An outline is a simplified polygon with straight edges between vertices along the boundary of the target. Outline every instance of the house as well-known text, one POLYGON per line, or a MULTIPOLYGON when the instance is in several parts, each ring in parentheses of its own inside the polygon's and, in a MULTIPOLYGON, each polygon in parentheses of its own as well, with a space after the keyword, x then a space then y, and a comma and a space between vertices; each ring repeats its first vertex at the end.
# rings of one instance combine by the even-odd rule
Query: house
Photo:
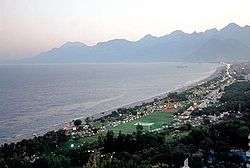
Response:
POLYGON ((193 105, 192 107, 191 105, 187 110, 187 111, 192 112, 194 109, 193 105))
POLYGON ((184 166, 181 168, 190 168, 188 164, 188 157, 185 161, 184 159, 184 166))
POLYGON ((179 103, 177 102, 173 102, 167 101, 169 102, 165 103, 163 107, 164 107, 164 112, 172 112, 177 109, 177 108, 179 105, 179 103))

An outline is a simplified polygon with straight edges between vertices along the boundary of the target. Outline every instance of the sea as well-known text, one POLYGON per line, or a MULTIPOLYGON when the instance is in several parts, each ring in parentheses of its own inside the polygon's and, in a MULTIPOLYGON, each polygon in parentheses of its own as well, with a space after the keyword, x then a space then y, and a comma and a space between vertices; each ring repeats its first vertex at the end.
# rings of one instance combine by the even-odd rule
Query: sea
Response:
POLYGON ((30 65, 26 64, 12 65, 0 65, 0 143, 15 141, 24 138, 31 138, 34 134, 39 135, 51 130, 58 126, 71 121, 76 118, 85 117, 99 114, 105 111, 111 110, 140 101, 146 100, 153 97, 184 87, 208 77, 215 71, 219 64, 213 63, 193 63, 171 62, 165 62, 161 63, 109 63, 63 64, 36 64, 30 65))

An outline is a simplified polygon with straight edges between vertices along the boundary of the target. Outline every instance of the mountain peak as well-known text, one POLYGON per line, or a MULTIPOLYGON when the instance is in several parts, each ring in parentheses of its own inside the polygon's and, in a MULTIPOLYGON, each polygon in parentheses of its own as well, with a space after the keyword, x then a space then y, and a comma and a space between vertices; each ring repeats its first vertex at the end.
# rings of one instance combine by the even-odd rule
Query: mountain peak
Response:
POLYGON ((60 47, 64 48, 73 47, 85 47, 88 45, 83 44, 85 43, 77 42, 71 42, 69 41, 65 43, 60 47))
POLYGON ((103 46, 101 47, 105 46, 120 45, 124 45, 129 43, 131 42, 125 39, 114 39, 112 40, 111 40, 103 42, 99 42, 94 46, 96 47, 98 47, 103 46))
POLYGON ((250 47, 249 26, 241 27, 234 23, 232 23, 220 30, 214 29, 210 29, 204 32, 200 32, 186 33, 180 30, 173 31, 172 33, 160 37, 156 37, 149 34, 146 35, 138 41, 129 41, 125 39, 116 39, 102 42, 92 46, 88 46, 78 42, 68 42, 60 47, 40 54, 34 60, 43 62, 79 62, 77 61, 86 62, 105 62, 142 61, 196 61, 216 61, 217 55, 225 55, 227 59, 236 58, 239 56, 249 61, 250 47))
POLYGON ((157 37, 150 35, 152 34, 148 34, 146 35, 139 40, 140 41, 144 40, 148 40, 155 39, 157 37))
POLYGON ((211 33, 209 34, 214 33, 218 32, 219 31, 215 28, 211 28, 213 29, 209 29, 204 32, 207 33, 211 33))
POLYGON ((173 36, 180 35, 184 35, 185 33, 184 32, 180 30, 175 30, 177 31, 174 31, 169 35, 173 36))
POLYGON ((190 35, 196 35, 196 36, 200 34, 202 34, 196 31, 195 31, 190 35))
POLYGON ((229 24, 222 29, 220 30, 225 31, 237 31, 241 29, 241 27, 235 23, 231 23, 229 24))

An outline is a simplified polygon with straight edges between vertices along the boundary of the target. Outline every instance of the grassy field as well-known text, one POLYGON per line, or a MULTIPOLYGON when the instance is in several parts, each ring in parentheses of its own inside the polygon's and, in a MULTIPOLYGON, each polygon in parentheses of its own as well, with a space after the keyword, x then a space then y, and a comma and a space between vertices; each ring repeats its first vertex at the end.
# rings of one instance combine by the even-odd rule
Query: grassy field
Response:
MULTIPOLYGON (((116 133, 118 133, 120 130, 123 133, 128 134, 126 133, 131 133, 137 130, 135 124, 139 122, 144 123, 155 123, 151 126, 151 130, 154 129, 161 128, 163 124, 167 125, 171 123, 172 121, 173 114, 172 113, 162 112, 155 112, 151 114, 127 123, 125 123, 118 125, 118 126, 111 129, 112 130, 116 133)), ((147 129, 147 127, 144 128, 147 129)))
MULTIPOLYGON (((128 134, 132 133, 136 131, 136 126, 135 124, 139 122, 144 123, 155 123, 151 126, 151 130, 154 129, 161 128, 163 124, 164 125, 167 125, 171 123, 173 118, 173 113, 161 112, 155 112, 151 114, 135 120, 130 122, 125 123, 118 125, 118 126, 111 129, 114 133, 118 134, 120 130, 123 133, 128 134)), ((72 139, 72 137, 65 145, 65 149, 72 149, 71 144, 75 144, 73 148, 77 148, 84 144, 86 145, 98 140, 98 137, 100 134, 94 136, 81 138, 72 139)), ((107 132, 102 132, 102 135, 105 135, 106 133, 107 132)), ((148 129, 146 126, 144 129, 148 129)))

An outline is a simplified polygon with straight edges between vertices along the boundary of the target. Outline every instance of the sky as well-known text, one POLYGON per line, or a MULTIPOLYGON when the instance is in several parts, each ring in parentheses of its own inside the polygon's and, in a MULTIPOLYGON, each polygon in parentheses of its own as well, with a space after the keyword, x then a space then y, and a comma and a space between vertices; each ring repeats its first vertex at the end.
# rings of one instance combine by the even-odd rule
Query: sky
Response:
POLYGON ((16 59, 26 57, 30 57, 53 48, 58 47, 68 41, 79 41, 89 45, 93 45, 101 41, 106 41, 118 38, 123 38, 134 41, 139 39, 147 34, 151 34, 155 36, 161 36, 170 33, 175 30, 182 30, 189 33, 196 31, 198 32, 215 27, 219 29, 225 26, 229 23, 234 22, 241 26, 250 25, 250 0, 0 0, 0 60, 16 59))

